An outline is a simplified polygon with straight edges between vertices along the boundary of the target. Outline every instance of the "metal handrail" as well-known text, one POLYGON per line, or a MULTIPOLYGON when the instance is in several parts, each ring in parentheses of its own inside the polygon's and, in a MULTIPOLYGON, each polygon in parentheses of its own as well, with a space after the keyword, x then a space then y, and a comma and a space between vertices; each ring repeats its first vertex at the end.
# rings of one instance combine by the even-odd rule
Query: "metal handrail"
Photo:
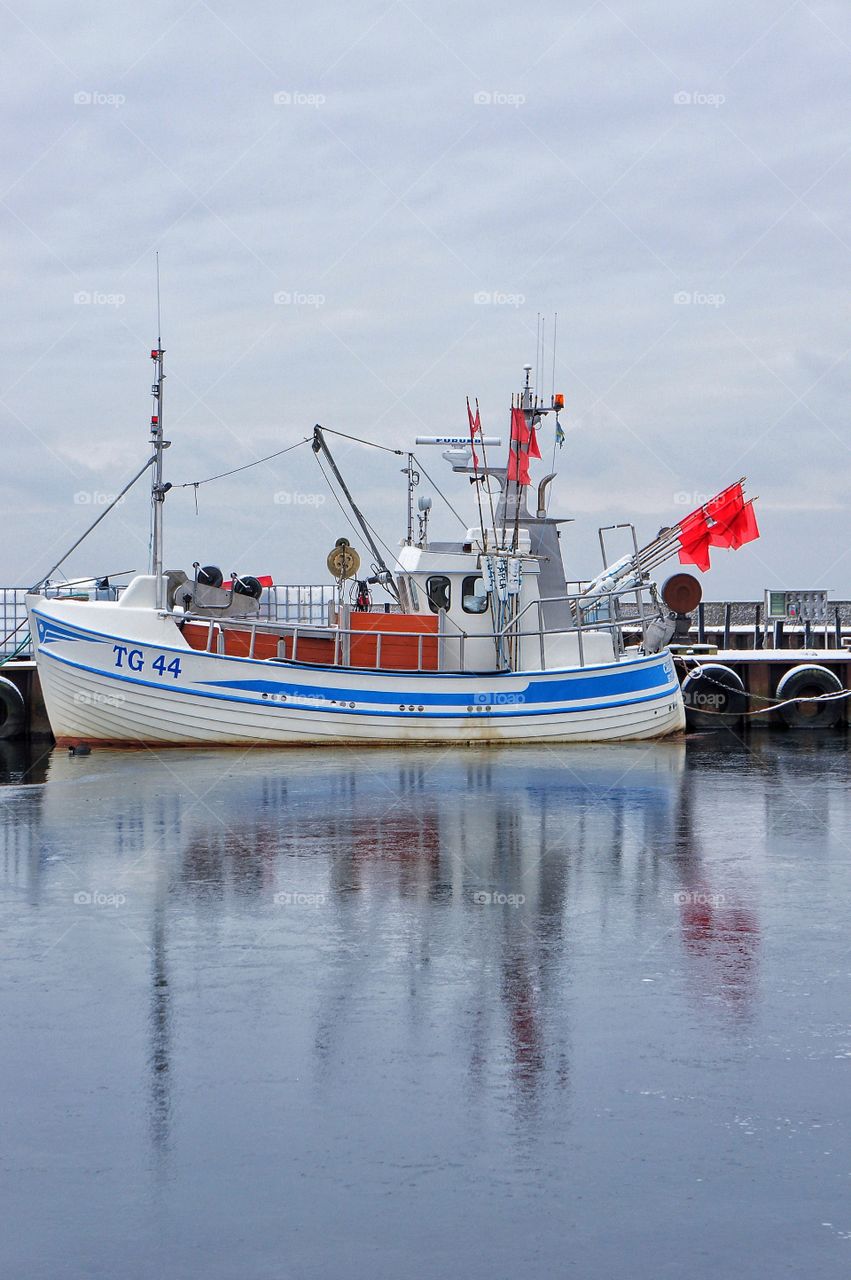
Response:
MULTIPOLYGON (((551 636, 577 634, 579 666, 585 666, 584 631, 620 630, 624 621, 596 624, 581 620, 568 626, 552 628, 543 626, 542 605, 568 599, 568 597, 552 597, 529 602, 510 625, 513 629, 512 638, 517 642, 529 638, 537 638, 540 646, 541 670, 547 670, 545 640, 551 636), (532 606, 538 607, 539 625, 535 630, 518 630, 517 624, 521 616, 532 606)), ((333 666, 340 665, 341 656, 346 658, 342 665, 349 665, 346 652, 352 636, 361 638, 374 637, 376 641, 375 661, 369 669, 380 670, 382 637, 417 639, 417 671, 423 671, 423 646, 426 639, 440 640, 439 632, 414 631, 367 631, 351 628, 316 625, 307 628, 311 633, 319 632, 334 642, 333 666)), ((305 631, 304 624, 241 619, 212 619, 199 615, 168 613, 169 616, 185 621, 203 621, 208 623, 207 650, 211 650, 214 629, 220 636, 223 631, 245 630, 247 624, 251 632, 248 657, 254 656, 257 631, 271 632, 283 638, 288 633, 292 639, 291 661, 297 661, 299 634, 305 631)), ((460 671, 466 671, 465 656, 466 643, 471 640, 489 641, 493 634, 472 635, 462 629, 459 633, 460 647, 460 671)), ((616 596, 627 592, 612 592, 616 596)), ((598 599, 606 599, 607 593, 598 599)))
MULTIPOLYGON (((590 596, 585 593, 569 594, 561 596, 545 597, 529 601, 517 615, 499 631, 494 633, 497 638, 503 637, 509 629, 514 627, 521 617, 533 606, 538 606, 540 615, 540 605, 556 603, 565 603, 573 605, 581 605, 585 608, 590 608, 600 603, 626 595, 636 595, 636 586, 630 586, 612 591, 602 592, 598 595, 590 596)), ((582 621, 578 608, 575 612, 579 620, 574 627, 566 629, 580 631, 584 628, 597 629, 606 629, 609 624, 599 624, 582 621)), ((652 584, 644 584, 637 589, 640 594, 646 592, 651 593, 652 604, 652 584)), ((553 634, 557 633, 556 629, 548 629, 548 633, 553 634)), ((643 616, 643 612, 637 621, 643 616)))

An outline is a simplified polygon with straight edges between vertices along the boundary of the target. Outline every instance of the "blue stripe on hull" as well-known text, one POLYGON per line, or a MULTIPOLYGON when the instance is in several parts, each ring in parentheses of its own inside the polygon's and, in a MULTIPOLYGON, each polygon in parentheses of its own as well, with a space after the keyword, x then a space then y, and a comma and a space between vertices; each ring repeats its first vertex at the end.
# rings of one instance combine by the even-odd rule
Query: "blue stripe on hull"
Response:
MULTIPOLYGON (((431 694, 420 691, 401 700, 462 707, 477 699, 505 696, 522 698, 525 704, 564 703, 593 698, 603 698, 658 689, 671 683, 662 665, 636 668, 626 667, 612 674, 587 676, 579 672, 567 679, 545 675, 503 695, 497 690, 481 686, 493 678, 491 673, 483 673, 480 678, 482 684, 473 691, 458 694, 450 693, 431 694)), ((203 681, 206 686, 233 690, 239 693, 284 693, 297 698, 299 686, 264 680, 203 681)), ((347 696, 357 701, 381 704, 398 703, 400 699, 399 691, 357 690, 347 690, 347 696)), ((339 698, 342 691, 334 686, 310 686, 315 697, 339 698)), ((505 673, 506 677, 516 679, 524 673, 505 673)), ((418 673, 418 678, 430 678, 428 673, 418 673)))

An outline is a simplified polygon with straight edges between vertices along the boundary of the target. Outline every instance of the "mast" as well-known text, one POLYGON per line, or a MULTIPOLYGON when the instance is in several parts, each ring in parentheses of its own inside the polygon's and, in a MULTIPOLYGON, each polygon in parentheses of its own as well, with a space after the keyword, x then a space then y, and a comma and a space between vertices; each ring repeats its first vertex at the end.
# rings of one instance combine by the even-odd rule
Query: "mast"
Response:
MULTIPOLYGON (((527 438, 525 450, 522 445, 518 445, 518 468, 515 495, 515 508, 511 550, 515 552, 518 548, 521 511, 521 503, 525 514, 526 500, 520 478, 519 467, 519 453, 525 453, 528 458, 529 444, 535 427, 536 413, 536 399, 530 382, 531 370, 532 366, 527 363, 524 367, 525 377, 525 383, 519 399, 519 405, 524 411, 527 430, 527 438)), ((541 362, 543 365, 543 318, 542 321, 542 346, 541 362)))
POLYGON ((413 521, 414 517, 413 506, 414 491, 420 480, 419 472, 414 467, 414 456, 410 451, 407 455, 407 464, 403 471, 407 476, 407 526, 406 545, 413 546, 413 521))
POLYGON ((164 606, 162 573, 163 569, 163 502, 171 484, 163 484, 163 451, 168 445, 163 436, 162 412, 164 373, 164 351, 161 340, 160 289, 159 280, 159 259, 157 253, 157 312, 158 336, 156 349, 151 349, 151 358, 155 363, 155 380, 152 386, 153 408, 151 420, 151 442, 154 450, 152 480, 152 531, 150 569, 156 580, 156 608, 160 611, 164 606))
POLYGON ((152 501, 153 519, 150 569, 156 580, 156 609, 163 608, 162 589, 162 569, 163 504, 165 495, 163 480, 163 452, 164 446, 162 420, 163 383, 164 379, 163 364, 164 353, 159 336, 157 347, 151 351, 151 358, 155 363, 155 380, 152 387, 153 409, 151 420, 151 440, 154 451, 154 463, 152 477, 152 501))

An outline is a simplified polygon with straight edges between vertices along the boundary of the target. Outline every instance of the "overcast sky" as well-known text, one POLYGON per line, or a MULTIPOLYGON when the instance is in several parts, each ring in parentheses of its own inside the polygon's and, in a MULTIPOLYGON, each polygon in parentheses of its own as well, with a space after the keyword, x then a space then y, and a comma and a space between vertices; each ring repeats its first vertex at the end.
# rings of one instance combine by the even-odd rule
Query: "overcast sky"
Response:
MULTIPOLYGON (((186 483, 242 464, 309 435, 314 422, 406 449, 417 433, 465 429, 465 395, 479 395, 486 430, 506 436, 509 398, 535 354, 537 313, 559 313, 555 384, 568 401, 553 508, 577 519, 564 536, 570 578, 597 572, 597 524, 634 519, 641 541, 741 474, 758 501, 762 540, 737 552, 716 551, 706 597, 757 597, 765 587, 825 587, 851 595, 848 327, 851 9, 839 0, 667 3, 642 0, 517 4, 384 0, 307 7, 266 3, 24 4, 4 4, 3 330, 2 419, 6 444, 2 483, 7 532, 0 581, 21 584, 39 577, 146 458, 156 311, 154 252, 161 252, 169 479, 186 483)), ((274 462, 198 490, 176 490, 166 502, 167 564, 189 569, 194 559, 291 581, 325 581, 325 554, 347 528, 307 447, 274 462)), ((405 505, 399 458, 341 444, 338 458, 357 496, 391 545, 404 533, 405 505)), ((149 501, 141 486, 66 565, 69 574, 146 567, 149 501)), ((472 524, 472 498, 434 450, 425 463, 472 524)), ((435 533, 452 537, 458 526, 435 499, 435 533)), ((542 435, 546 463, 553 445, 551 425, 542 435)), ((551 392, 550 350, 543 390, 551 392)))

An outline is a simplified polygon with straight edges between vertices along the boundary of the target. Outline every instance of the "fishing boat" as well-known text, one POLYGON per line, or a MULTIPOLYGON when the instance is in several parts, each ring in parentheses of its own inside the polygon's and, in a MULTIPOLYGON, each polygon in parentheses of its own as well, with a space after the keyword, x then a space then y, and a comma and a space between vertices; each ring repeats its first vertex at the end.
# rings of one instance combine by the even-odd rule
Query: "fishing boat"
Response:
POLYGON ((536 485, 536 509, 529 510, 530 461, 541 457, 536 435, 552 414, 559 440, 562 396, 538 397, 527 364, 522 389, 512 396, 508 458, 498 466, 489 462, 501 439, 487 436, 468 404, 469 433, 417 438, 418 446, 443 446, 445 459, 476 495, 477 516, 457 542, 433 541, 429 533, 430 497, 415 498, 420 478, 416 453, 407 453, 408 530, 389 563, 336 464, 327 436, 336 434, 317 425, 305 443, 329 468, 373 557, 371 573, 359 577, 360 556, 347 538, 340 538, 327 559, 335 591, 323 621, 261 616, 262 582, 236 573, 226 582, 217 567, 194 565, 192 574, 163 568, 163 506, 171 486, 163 479, 163 417, 164 351, 160 340, 151 354, 155 368, 150 457, 138 476, 151 469, 152 531, 150 572, 133 577, 118 599, 82 599, 60 593, 45 579, 26 597, 36 660, 50 724, 59 744, 121 745, 558 743, 657 738, 681 732, 686 722, 679 682, 668 646, 676 617, 649 576, 658 564, 681 548, 682 525, 666 529, 642 550, 632 533, 633 549, 592 579, 568 585, 559 539, 560 518, 548 513, 552 471, 536 485))

